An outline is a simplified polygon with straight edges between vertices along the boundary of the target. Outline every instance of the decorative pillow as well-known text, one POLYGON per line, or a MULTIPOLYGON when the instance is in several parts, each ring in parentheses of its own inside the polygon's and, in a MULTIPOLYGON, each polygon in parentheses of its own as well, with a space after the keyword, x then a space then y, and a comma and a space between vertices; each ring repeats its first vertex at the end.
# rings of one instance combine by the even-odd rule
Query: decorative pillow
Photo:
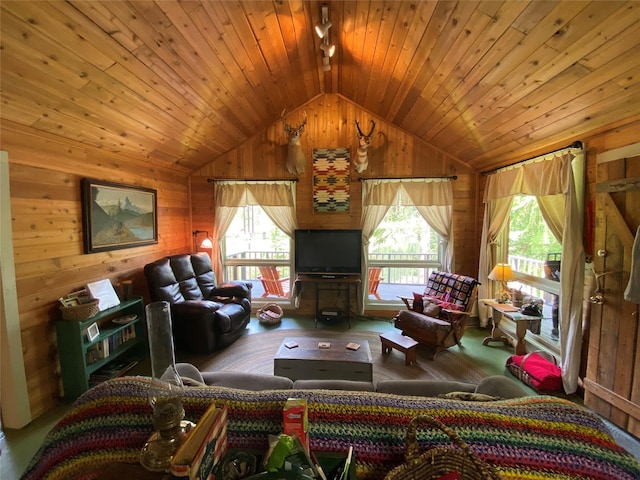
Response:
POLYGON ((456 400, 471 401, 494 401, 502 399, 500 397, 477 393, 471 392, 451 392, 447 393, 438 395, 439 398, 443 398, 456 400))
POLYGON ((414 292, 413 295, 413 299, 412 310, 421 313, 423 312, 423 294, 421 293, 414 292))
POLYGON ((424 308, 423 313, 431 317, 438 318, 440 314, 441 310, 441 307, 435 303, 429 301, 424 303, 424 308))
POLYGON ((456 310, 460 311, 464 310, 464 306, 453 303, 440 300, 437 300, 436 303, 438 305, 442 308, 452 310, 456 310))

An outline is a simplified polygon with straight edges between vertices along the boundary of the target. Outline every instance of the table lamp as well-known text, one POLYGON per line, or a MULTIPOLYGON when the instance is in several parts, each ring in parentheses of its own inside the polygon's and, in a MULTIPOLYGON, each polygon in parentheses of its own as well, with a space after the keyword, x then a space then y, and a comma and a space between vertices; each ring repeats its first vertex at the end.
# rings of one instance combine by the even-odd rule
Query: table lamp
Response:
POLYGON ((488 278, 492 280, 501 282, 501 290, 496 294, 495 299, 500 303, 505 303, 511 300, 511 295, 508 289, 507 282, 515 280, 515 277, 511 265, 507 264, 498 263, 489 274, 488 278))

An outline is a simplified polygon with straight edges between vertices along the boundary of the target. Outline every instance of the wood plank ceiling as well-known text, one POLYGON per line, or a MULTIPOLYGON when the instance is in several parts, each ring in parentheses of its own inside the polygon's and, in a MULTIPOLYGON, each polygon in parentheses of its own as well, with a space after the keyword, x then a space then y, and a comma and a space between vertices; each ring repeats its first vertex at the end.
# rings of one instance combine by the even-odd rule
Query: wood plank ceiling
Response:
POLYGON ((329 2, 330 40, 337 48, 328 72, 323 71, 320 43, 312 28, 321 18, 321 3, 296 0, 260 1, 109 1, 36 2, 1 1, 2 122, 26 126, 136 158, 159 162, 181 173, 192 172, 280 119, 282 109, 295 110, 324 92, 340 94, 381 119, 392 123, 481 171, 579 138, 583 135, 640 118, 640 2, 540 1, 386 1, 329 2))

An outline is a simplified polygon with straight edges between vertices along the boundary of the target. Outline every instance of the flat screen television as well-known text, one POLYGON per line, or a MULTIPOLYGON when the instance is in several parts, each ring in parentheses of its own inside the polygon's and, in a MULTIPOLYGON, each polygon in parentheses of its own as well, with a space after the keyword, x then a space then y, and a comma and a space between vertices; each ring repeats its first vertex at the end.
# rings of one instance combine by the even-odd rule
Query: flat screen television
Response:
POLYGON ((354 275, 361 275, 362 235, 362 231, 353 229, 300 229, 295 231, 295 255, 294 265, 296 274, 308 274, 328 277, 354 275))

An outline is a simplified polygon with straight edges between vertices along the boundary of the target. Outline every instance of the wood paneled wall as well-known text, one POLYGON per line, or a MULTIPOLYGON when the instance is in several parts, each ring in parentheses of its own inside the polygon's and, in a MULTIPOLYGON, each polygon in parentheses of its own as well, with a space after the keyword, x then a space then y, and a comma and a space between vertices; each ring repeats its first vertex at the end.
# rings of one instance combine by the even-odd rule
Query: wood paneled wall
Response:
POLYGON ((190 249, 188 177, 160 169, 140 158, 114 154, 49 135, 3 121, 1 149, 8 152, 10 169, 11 209, 19 318, 31 411, 33 419, 59 402, 60 388, 55 321, 60 318, 57 299, 89 282, 107 278, 116 284, 126 279, 133 280, 135 294, 147 297, 147 287, 141 271, 145 264, 167 254, 178 253, 190 249), (156 189, 158 194, 158 223, 159 243, 155 245, 84 255, 80 183, 83 176, 156 189))
MULTIPOLYGON (((475 171, 456 159, 374 116, 343 97, 335 94, 324 94, 313 100, 297 111, 286 113, 286 123, 297 124, 303 119, 303 111, 307 114, 308 121, 301 139, 301 144, 307 159, 306 170, 300 175, 296 188, 298 224, 300 228, 359 228, 361 213, 361 183, 358 178, 458 176, 452 184, 454 195, 455 270, 461 274, 477 275, 479 233, 477 219, 483 210, 479 207, 477 190, 478 176, 475 171), (369 152, 369 168, 360 174, 352 168, 350 187, 350 211, 342 213, 318 213, 313 210, 313 178, 312 149, 317 148, 350 148, 353 159, 358 145, 355 119, 367 127, 372 119, 376 124, 369 152)), ((241 146, 216 159, 210 164, 194 173, 194 185, 196 177, 256 179, 273 179, 294 178, 286 169, 287 139, 281 122, 276 122, 263 132, 259 132, 241 146)), ((201 224, 207 220, 194 211, 194 224, 201 224)))
MULTIPOLYGON (((213 188, 206 178, 241 178, 245 179, 292 178, 285 170, 286 138, 280 122, 259 133, 240 147, 216 159, 189 178, 157 167, 143 156, 136 158, 111 153, 3 121, 0 149, 9 153, 12 220, 20 326, 32 414, 34 418, 58 403, 60 392, 54 322, 59 316, 56 299, 90 281, 107 278, 116 283, 126 279, 134 280, 134 293, 146 296, 146 283, 142 275, 143 265, 161 256, 194 250, 192 229, 213 230, 213 188), (159 243, 155 245, 87 255, 83 253, 80 181, 84 176, 158 189, 159 243)), ((302 109, 288 114, 287 121, 297 123, 305 110, 309 119, 301 142, 309 163, 297 186, 298 218, 300 227, 323 227, 358 228, 361 211, 360 183, 355 172, 351 180, 351 210, 346 213, 314 213, 312 206, 312 147, 357 147, 354 120, 366 124, 373 118, 377 123, 370 153, 369 168, 361 175, 365 178, 458 175, 454 183, 454 228, 456 251, 456 271, 476 276, 482 210, 480 186, 484 183, 477 172, 457 160, 377 118, 338 95, 327 94, 312 100, 302 109)), ((598 348, 599 342, 591 342, 587 379, 602 388, 588 391, 586 403, 628 429, 630 416, 615 406, 622 399, 636 409, 637 387, 623 370, 639 363, 638 343, 632 348, 617 348, 619 342, 626 342, 627 336, 610 341, 611 333, 603 322, 594 322, 586 328, 591 338, 607 338, 607 351, 598 348)), ((636 142, 640 121, 630 125, 581 139, 587 144, 587 204, 595 200, 596 170, 595 157, 599 153, 636 142)), ((585 245, 594 243, 587 237, 585 245)))

